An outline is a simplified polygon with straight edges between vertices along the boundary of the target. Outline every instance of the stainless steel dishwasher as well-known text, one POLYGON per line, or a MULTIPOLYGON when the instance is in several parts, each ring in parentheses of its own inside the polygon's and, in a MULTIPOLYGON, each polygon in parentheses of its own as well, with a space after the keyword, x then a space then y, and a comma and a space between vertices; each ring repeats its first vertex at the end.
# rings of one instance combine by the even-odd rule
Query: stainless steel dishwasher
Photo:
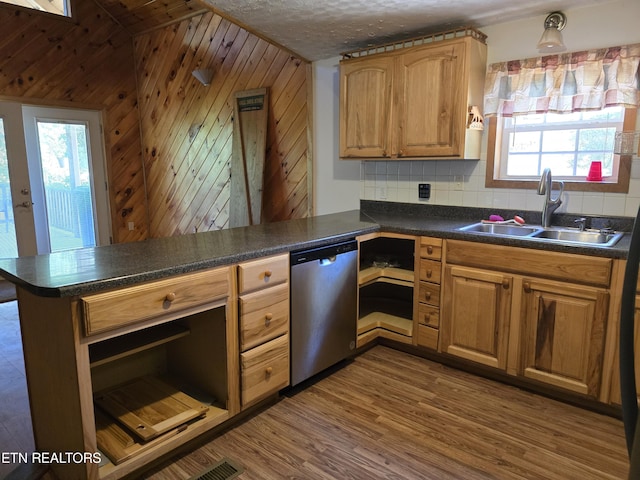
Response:
POLYGON ((355 348, 357 332, 357 241, 349 241, 318 248, 291 253, 291 386, 296 385, 314 375, 348 357, 355 348))

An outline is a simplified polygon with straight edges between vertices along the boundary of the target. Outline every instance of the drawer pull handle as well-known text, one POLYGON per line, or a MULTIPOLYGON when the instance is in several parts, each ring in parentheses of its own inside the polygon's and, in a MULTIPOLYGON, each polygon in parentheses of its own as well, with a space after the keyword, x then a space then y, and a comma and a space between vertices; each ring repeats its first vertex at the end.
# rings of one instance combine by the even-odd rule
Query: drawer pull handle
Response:
POLYGON ((273 317, 273 314, 270 312, 269 312, 265 314, 265 326, 269 326, 273 317))
POLYGON ((502 283, 502 287, 505 289, 508 289, 510 285, 510 283, 508 279, 503 279, 502 283))
POLYGON ((430 300, 431 298, 431 292, 426 292, 425 295, 426 300, 430 300))
POLYGON ((431 269, 427 270, 426 274, 427 278, 431 278, 433 274, 433 273, 431 269))
POLYGON ((176 295, 174 292, 170 292, 165 295, 165 300, 170 303, 174 301, 176 299, 176 295))
POLYGON ((526 293, 530 293, 532 291, 531 286, 529 282, 524 282, 523 287, 523 288, 526 293))
POLYGON ((264 275, 267 279, 268 278, 272 276, 272 271, 268 270, 267 269, 264 273, 264 275))
POLYGON ((433 252, 433 248, 430 244, 428 247, 427 245, 427 252, 430 256, 433 252))
POLYGON ((272 374, 273 368, 270 366, 266 368, 265 371, 266 376, 270 376, 272 374))
POLYGON ((429 315, 428 313, 424 315, 425 323, 428 323, 430 320, 430 313, 429 315))

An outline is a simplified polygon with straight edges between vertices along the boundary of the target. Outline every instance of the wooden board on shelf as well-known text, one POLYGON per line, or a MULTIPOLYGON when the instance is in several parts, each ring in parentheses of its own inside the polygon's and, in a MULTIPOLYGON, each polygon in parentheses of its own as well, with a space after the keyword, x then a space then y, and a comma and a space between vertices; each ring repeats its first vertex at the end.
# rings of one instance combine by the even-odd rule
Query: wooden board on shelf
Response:
POLYGON ((193 398, 159 379, 151 376, 145 376, 96 394, 95 403, 125 426, 131 433, 144 441, 148 441, 185 423, 205 415, 209 407, 199 402, 193 398))
POLYGON ((179 432, 181 428, 176 428, 151 441, 142 443, 129 432, 123 428, 114 420, 108 415, 98 408, 95 409, 96 431, 96 435, 98 447, 113 463, 117 465, 149 449, 179 432))

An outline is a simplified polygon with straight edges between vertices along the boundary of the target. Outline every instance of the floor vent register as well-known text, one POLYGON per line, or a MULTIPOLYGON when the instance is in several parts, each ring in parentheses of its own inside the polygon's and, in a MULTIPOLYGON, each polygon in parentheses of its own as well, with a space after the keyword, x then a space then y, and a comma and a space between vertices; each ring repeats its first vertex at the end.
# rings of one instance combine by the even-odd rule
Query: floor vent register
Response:
POLYGON ((230 460, 225 458, 214 466, 208 468, 201 473, 189 479, 190 480, 229 480, 235 478, 245 470, 230 460))

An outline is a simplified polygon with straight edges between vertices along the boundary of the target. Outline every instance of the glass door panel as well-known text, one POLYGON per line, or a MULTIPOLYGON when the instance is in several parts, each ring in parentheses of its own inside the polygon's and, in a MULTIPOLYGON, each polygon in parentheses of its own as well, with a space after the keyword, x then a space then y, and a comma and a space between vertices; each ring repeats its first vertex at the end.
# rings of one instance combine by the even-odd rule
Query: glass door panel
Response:
POLYGON ((93 219, 93 209, 90 179, 90 162, 87 137, 88 133, 86 125, 55 121, 37 120, 38 143, 45 199, 45 205, 50 247, 51 252, 97 245, 93 219))

